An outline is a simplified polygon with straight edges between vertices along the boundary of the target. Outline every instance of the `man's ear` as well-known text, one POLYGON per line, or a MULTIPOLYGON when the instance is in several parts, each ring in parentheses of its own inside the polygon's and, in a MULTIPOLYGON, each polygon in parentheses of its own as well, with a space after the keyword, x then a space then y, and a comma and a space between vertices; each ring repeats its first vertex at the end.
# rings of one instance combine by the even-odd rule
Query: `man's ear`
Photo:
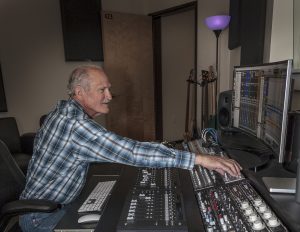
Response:
POLYGON ((76 97, 81 98, 83 94, 83 88, 79 85, 77 85, 74 90, 75 95, 76 97))

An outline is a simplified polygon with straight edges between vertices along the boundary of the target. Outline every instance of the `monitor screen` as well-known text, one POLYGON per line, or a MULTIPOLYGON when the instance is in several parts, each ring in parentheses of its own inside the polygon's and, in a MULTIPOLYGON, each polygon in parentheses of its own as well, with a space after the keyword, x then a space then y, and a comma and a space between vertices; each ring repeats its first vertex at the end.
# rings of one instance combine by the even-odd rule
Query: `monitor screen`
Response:
POLYGON ((265 143, 274 153, 280 163, 284 162, 284 157, 287 123, 287 115, 290 107, 291 85, 291 77, 292 61, 290 60, 265 64, 254 66, 240 66, 234 68, 233 101, 233 127, 240 129, 246 133, 254 136, 265 143))

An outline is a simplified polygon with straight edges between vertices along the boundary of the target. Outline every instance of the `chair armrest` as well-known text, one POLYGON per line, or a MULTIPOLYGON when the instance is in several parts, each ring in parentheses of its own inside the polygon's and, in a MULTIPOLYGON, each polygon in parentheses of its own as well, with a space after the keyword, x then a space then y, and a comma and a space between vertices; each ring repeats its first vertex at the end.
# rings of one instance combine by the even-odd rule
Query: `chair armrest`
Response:
POLYGON ((22 152, 28 154, 32 155, 33 151, 34 140, 35 138, 36 133, 26 133, 21 136, 20 135, 20 140, 22 152))
POLYGON ((1 211, 0 215, 2 216, 6 216, 19 215, 32 212, 43 212, 48 213, 60 208, 61 208, 61 205, 52 201, 46 200, 17 200, 15 201, 9 202, 4 205, 1 209, 1 211))

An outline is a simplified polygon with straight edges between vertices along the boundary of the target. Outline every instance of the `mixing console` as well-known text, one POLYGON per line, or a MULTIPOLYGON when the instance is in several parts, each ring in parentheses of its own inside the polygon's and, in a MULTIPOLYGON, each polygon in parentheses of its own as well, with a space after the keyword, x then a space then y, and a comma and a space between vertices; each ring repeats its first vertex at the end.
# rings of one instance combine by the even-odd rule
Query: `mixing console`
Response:
POLYGON ((162 169, 140 168, 137 176, 137 180, 132 191, 128 194, 118 225, 118 231, 176 231, 188 231, 184 214, 183 207, 182 195, 181 195, 177 170, 168 168, 162 169))
MULTIPOLYGON (((190 172, 190 176, 193 184, 196 203, 198 201, 199 217, 202 217, 202 231, 211 232, 254 232, 258 231, 265 232, 288 232, 288 230, 268 204, 252 186, 249 181, 244 176, 234 177, 227 175, 222 176, 218 173, 197 165, 190 172)), ((139 168, 134 186, 127 196, 117 227, 117 232, 152 231, 176 231, 185 232, 189 231, 185 214, 185 210, 183 202, 183 192, 179 170, 170 168, 159 169, 149 168, 139 168)), ((202 140, 196 140, 183 144, 184 148, 199 153, 205 153, 217 156, 227 157, 226 152, 216 145, 206 146, 207 143, 202 140)))
MULTIPOLYGON (((226 175, 222 178, 217 172, 206 170, 208 169, 198 166, 196 166, 190 173, 202 218, 205 229, 208 232, 223 232, 227 231, 234 232, 262 231, 263 232, 269 231, 282 232, 288 231, 287 229, 268 205, 260 196, 250 184, 248 180, 243 177, 233 177, 226 175)), ((227 156, 226 154, 217 147, 203 147, 203 140, 196 140, 188 143, 188 146, 191 151, 196 152, 207 153, 213 155, 227 156)))
MULTIPOLYGON (((198 190, 210 187, 217 185, 228 183, 240 180, 245 178, 242 176, 238 177, 234 177, 227 174, 223 176, 222 176, 215 172, 202 167, 203 166, 195 165, 194 169, 190 171, 191 176, 195 191, 196 190, 198 190)), ((193 152, 196 153, 208 154, 212 155, 216 155, 224 157, 227 157, 226 153, 217 146, 204 147, 204 142, 201 140, 193 140, 188 143, 188 149, 193 152)))

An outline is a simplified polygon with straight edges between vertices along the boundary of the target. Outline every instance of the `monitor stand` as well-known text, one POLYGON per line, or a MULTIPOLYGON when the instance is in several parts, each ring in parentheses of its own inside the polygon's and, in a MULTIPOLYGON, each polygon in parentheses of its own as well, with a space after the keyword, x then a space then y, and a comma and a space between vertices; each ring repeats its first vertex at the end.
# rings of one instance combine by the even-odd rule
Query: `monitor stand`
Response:
POLYGON ((296 192, 296 178, 291 178, 273 177, 262 177, 262 179, 265 185, 270 193, 286 193, 295 194, 296 192))
POLYGON ((272 193, 288 193, 295 194, 295 201, 300 204, 300 158, 298 158, 297 163, 297 173, 296 178, 292 178, 272 177, 262 177, 262 179, 265 185, 271 194, 272 193))

